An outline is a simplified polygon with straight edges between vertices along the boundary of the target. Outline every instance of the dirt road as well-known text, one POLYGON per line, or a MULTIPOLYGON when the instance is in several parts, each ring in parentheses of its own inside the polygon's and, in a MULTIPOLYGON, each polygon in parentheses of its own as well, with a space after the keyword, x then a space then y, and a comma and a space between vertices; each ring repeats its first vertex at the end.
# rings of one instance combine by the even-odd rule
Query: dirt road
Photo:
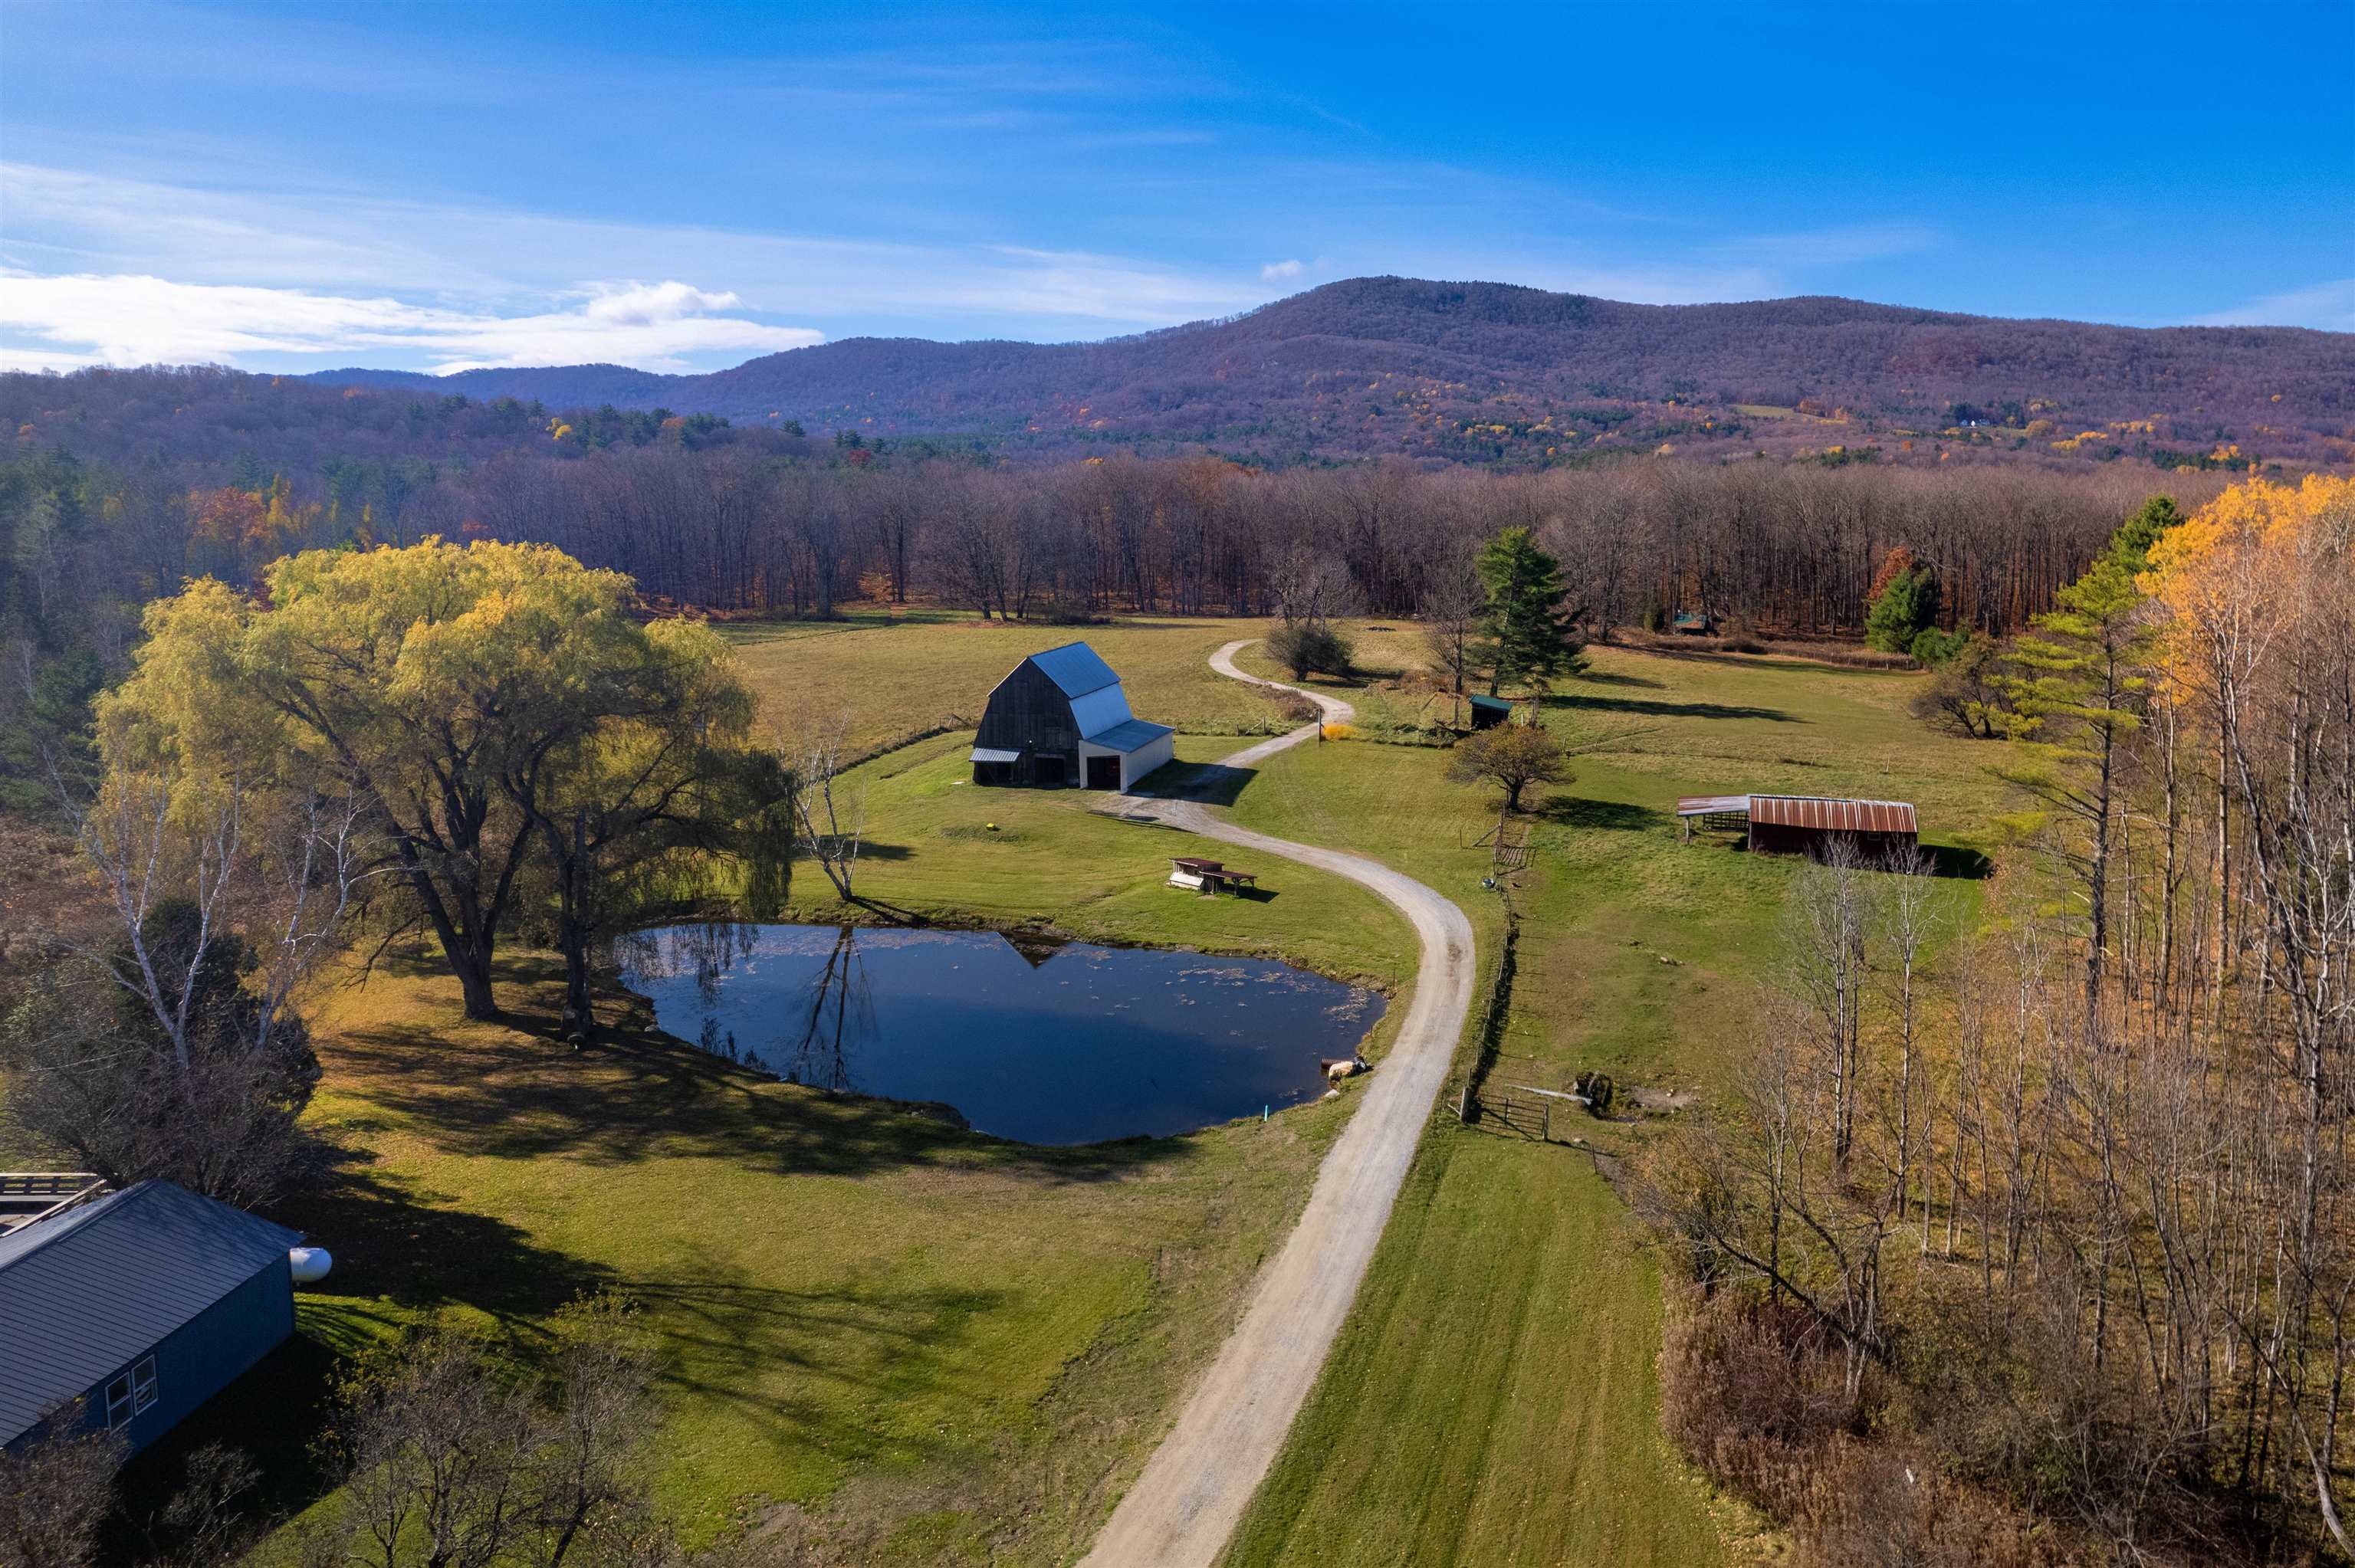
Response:
MULTIPOLYGON (((1431 889, 1365 857, 1273 838, 1231 824, 1214 808, 1193 802, 1132 798, 1120 803, 1125 815, 1149 816, 1199 834, 1336 873, 1368 885, 1407 916, 1423 946, 1412 1000, 1389 1054, 1360 1090, 1364 1100, 1326 1158, 1298 1225, 1261 1275, 1244 1315, 1182 1407, 1173 1425, 1100 1534, 1082 1568, 1209 1568, 1279 1450, 1336 1338, 1374 1251, 1461 1034, 1475 985, 1474 936, 1463 911, 1431 889)), ((1244 768, 1317 735, 1314 724, 1221 758, 1221 767, 1244 768)), ((1212 668, 1236 680, 1273 686, 1239 671, 1231 658, 1249 640, 1227 644, 1210 658, 1212 668)), ((1355 710, 1337 699, 1302 691, 1332 723, 1348 720, 1355 710)))

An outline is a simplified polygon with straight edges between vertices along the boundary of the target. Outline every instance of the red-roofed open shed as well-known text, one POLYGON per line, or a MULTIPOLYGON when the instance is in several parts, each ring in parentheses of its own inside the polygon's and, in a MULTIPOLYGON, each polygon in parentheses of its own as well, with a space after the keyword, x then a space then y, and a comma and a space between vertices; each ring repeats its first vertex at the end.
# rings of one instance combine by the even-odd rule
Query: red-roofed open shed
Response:
POLYGON ((1683 797, 1678 811, 1689 839, 1694 823, 1710 826, 1742 824, 1748 848, 1764 852, 1822 855, 1835 843, 1847 843, 1869 859, 1882 859, 1914 849, 1918 842, 1918 823, 1913 805, 1900 801, 1752 794, 1745 796, 1683 797))

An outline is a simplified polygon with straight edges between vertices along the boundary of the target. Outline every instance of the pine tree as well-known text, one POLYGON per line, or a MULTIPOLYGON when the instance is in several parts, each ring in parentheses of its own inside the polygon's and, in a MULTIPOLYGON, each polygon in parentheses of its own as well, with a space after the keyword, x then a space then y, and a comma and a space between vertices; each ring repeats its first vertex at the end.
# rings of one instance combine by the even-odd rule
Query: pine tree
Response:
POLYGON ((1481 660, 1490 670, 1489 695, 1509 682, 1541 689, 1554 678, 1583 672, 1582 641, 1574 630, 1575 613, 1562 610, 1567 590, 1559 562, 1537 546, 1526 526, 1505 529, 1481 551, 1476 567, 1487 599, 1478 616, 1481 660))
POLYGON ((1892 572, 1884 565, 1884 579, 1870 604, 1866 622, 1866 641, 1869 646, 1885 652, 1909 652, 1921 634, 1933 627, 1940 604, 1940 588, 1934 570, 1925 564, 1912 564, 1911 553, 1901 550, 1891 553, 1891 564, 1902 554, 1906 562, 1892 572))
POLYGON ((2155 635, 2139 611, 2146 597, 2137 581, 2151 544, 2181 519, 2170 499, 2156 496, 2126 523, 2083 575, 2057 593, 2055 609, 2033 619, 2034 634, 2019 637, 2009 652, 2013 671, 1998 683, 2014 711, 2005 718, 2016 760, 1995 770, 2035 802, 2030 810, 2011 820, 2018 831, 2060 830, 2048 842, 2077 885, 2088 927, 2084 991, 2089 1031, 2098 1019, 2108 930, 2107 895, 2120 744, 2140 726, 2155 635))

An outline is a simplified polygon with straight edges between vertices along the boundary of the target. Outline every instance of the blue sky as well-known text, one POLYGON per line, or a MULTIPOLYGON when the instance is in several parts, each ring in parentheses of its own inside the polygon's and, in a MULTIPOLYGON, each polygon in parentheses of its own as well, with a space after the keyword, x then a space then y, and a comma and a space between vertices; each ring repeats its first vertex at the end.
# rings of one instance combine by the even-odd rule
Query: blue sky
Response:
POLYGON ((1233 313, 1332 279, 1372 273, 1506 281, 1657 303, 1829 292, 1950 310, 2156 324, 2251 321, 2355 331, 2355 0, 2220 5, 1720 5, 1050 7, 522 5, 160 5, 0 0, 0 361, 16 366, 203 360, 261 369, 613 361, 666 369, 719 367, 771 350, 861 334, 1082 340, 1233 313))

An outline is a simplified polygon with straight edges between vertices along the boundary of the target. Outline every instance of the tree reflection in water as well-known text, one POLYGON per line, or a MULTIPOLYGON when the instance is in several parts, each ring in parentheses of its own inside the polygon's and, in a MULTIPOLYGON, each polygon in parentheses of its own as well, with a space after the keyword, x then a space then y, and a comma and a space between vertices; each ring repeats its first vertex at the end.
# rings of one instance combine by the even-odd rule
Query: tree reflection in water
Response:
POLYGON ((878 1033, 871 987, 854 927, 837 927, 817 969, 798 987, 784 1012, 786 1025, 768 1046, 740 1044, 734 1030, 722 1028, 718 1013, 725 978, 753 957, 762 927, 741 922, 708 921, 620 934, 613 940, 613 963, 641 986, 691 975, 704 1015, 697 1042, 701 1049, 731 1061, 757 1064, 788 1080, 835 1093, 852 1087, 850 1065, 858 1048, 878 1033))
POLYGON ((877 1032, 871 987, 853 927, 841 927, 819 969, 803 985, 796 1000, 800 1031, 786 1053, 789 1065, 776 1069, 790 1081, 838 1093, 851 1088, 849 1064, 853 1046, 871 1040, 877 1032))

